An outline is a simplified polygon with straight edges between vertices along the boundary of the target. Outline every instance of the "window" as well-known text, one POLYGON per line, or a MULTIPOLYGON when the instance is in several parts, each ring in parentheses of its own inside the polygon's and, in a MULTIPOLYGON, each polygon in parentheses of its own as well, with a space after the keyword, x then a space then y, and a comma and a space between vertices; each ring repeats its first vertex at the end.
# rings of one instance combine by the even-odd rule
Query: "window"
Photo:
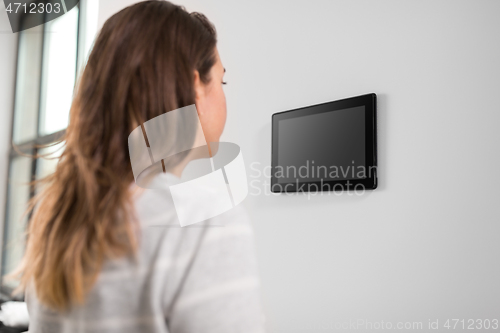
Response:
MULTIPOLYGON (((36 145, 49 143, 54 141, 63 134, 69 119, 69 111, 73 96, 73 91, 76 79, 84 65, 96 34, 98 0, 83 0, 65 14, 54 20, 18 33, 18 48, 12 131, 11 141, 18 149, 11 148, 9 156, 9 167, 5 207, 5 216, 3 222, 3 239, 1 253, 1 271, 0 292, 8 297, 19 282, 13 281, 5 281, 3 277, 17 266, 24 253, 26 237, 25 233, 29 214, 25 216, 26 204, 34 194, 34 189, 29 182, 47 175, 54 171, 58 160, 51 159, 34 159, 23 155, 44 154, 58 149, 58 156, 61 151, 61 145, 37 150, 36 145)), ((28 14, 21 24, 28 24, 30 19, 28 14)))

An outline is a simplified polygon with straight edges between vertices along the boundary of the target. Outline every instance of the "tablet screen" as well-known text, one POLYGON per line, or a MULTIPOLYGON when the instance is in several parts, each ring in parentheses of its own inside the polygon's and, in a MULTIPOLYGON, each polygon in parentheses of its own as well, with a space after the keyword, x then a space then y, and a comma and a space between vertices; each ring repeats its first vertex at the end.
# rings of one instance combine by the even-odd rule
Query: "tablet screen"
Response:
POLYGON ((335 110, 314 114, 279 120, 278 125, 277 169, 284 172, 276 174, 278 183, 300 182, 345 180, 366 178, 365 167, 365 105, 350 108, 335 110))
POLYGON ((371 93, 335 101, 318 104, 275 113, 272 116, 271 181, 271 192, 277 193, 300 192, 360 190, 377 188, 376 94, 371 93))

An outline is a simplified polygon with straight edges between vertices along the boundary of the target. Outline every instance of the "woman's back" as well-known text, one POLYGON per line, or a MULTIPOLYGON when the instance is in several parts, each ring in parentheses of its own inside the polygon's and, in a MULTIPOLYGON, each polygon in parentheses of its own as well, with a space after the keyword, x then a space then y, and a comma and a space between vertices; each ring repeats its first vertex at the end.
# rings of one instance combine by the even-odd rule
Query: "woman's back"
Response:
MULTIPOLYGON (((175 208, 168 190, 146 190, 134 197, 135 207, 141 228, 137 263, 132 259, 123 258, 106 262, 84 304, 71 307, 65 314, 51 310, 39 303, 32 288, 28 288, 26 295, 30 316, 30 332, 118 332, 122 333, 143 332, 198 332, 211 333, 264 332, 264 327, 260 299, 260 293, 251 223, 240 206, 209 220, 187 227, 180 227, 176 218, 175 208)), ((156 176, 153 181, 169 185, 177 178, 167 173, 156 176)))

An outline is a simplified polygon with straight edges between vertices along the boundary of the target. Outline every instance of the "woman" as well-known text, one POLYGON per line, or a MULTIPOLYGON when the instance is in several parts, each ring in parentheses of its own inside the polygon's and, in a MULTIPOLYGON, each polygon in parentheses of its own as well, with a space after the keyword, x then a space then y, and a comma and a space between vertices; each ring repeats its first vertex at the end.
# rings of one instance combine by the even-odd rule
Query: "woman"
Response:
MULTIPOLYGON (((203 14, 186 12, 185 8, 166 1, 145 1, 126 8, 112 16, 104 25, 97 38, 77 88, 70 113, 70 122, 64 138, 65 148, 54 173, 44 180, 45 186, 33 203, 35 209, 29 225, 27 249, 18 272, 22 274, 19 290, 24 290, 30 316, 30 332, 232 332, 263 332, 263 322, 252 233, 248 218, 236 208, 211 219, 216 224, 226 224, 224 228, 208 227, 209 222, 192 228, 165 227, 175 216, 175 211, 166 191, 154 190, 136 191, 127 142, 129 134, 147 121, 172 110, 195 104, 206 142, 217 142, 223 130, 226 117, 226 103, 222 83, 225 70, 218 53, 215 29, 203 14)), ((162 173, 152 179, 157 184, 178 179, 172 173, 162 173)))

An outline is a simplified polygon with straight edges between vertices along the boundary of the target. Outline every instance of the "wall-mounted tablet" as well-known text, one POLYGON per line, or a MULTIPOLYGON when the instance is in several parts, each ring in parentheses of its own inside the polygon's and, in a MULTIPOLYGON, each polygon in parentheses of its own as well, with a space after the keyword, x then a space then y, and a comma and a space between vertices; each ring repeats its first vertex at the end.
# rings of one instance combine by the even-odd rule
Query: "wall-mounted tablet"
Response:
POLYGON ((367 189, 375 189, 377 185, 376 94, 372 93, 364 95, 272 114, 272 159, 271 192, 282 192, 346 191, 345 190, 363 191, 367 189))

